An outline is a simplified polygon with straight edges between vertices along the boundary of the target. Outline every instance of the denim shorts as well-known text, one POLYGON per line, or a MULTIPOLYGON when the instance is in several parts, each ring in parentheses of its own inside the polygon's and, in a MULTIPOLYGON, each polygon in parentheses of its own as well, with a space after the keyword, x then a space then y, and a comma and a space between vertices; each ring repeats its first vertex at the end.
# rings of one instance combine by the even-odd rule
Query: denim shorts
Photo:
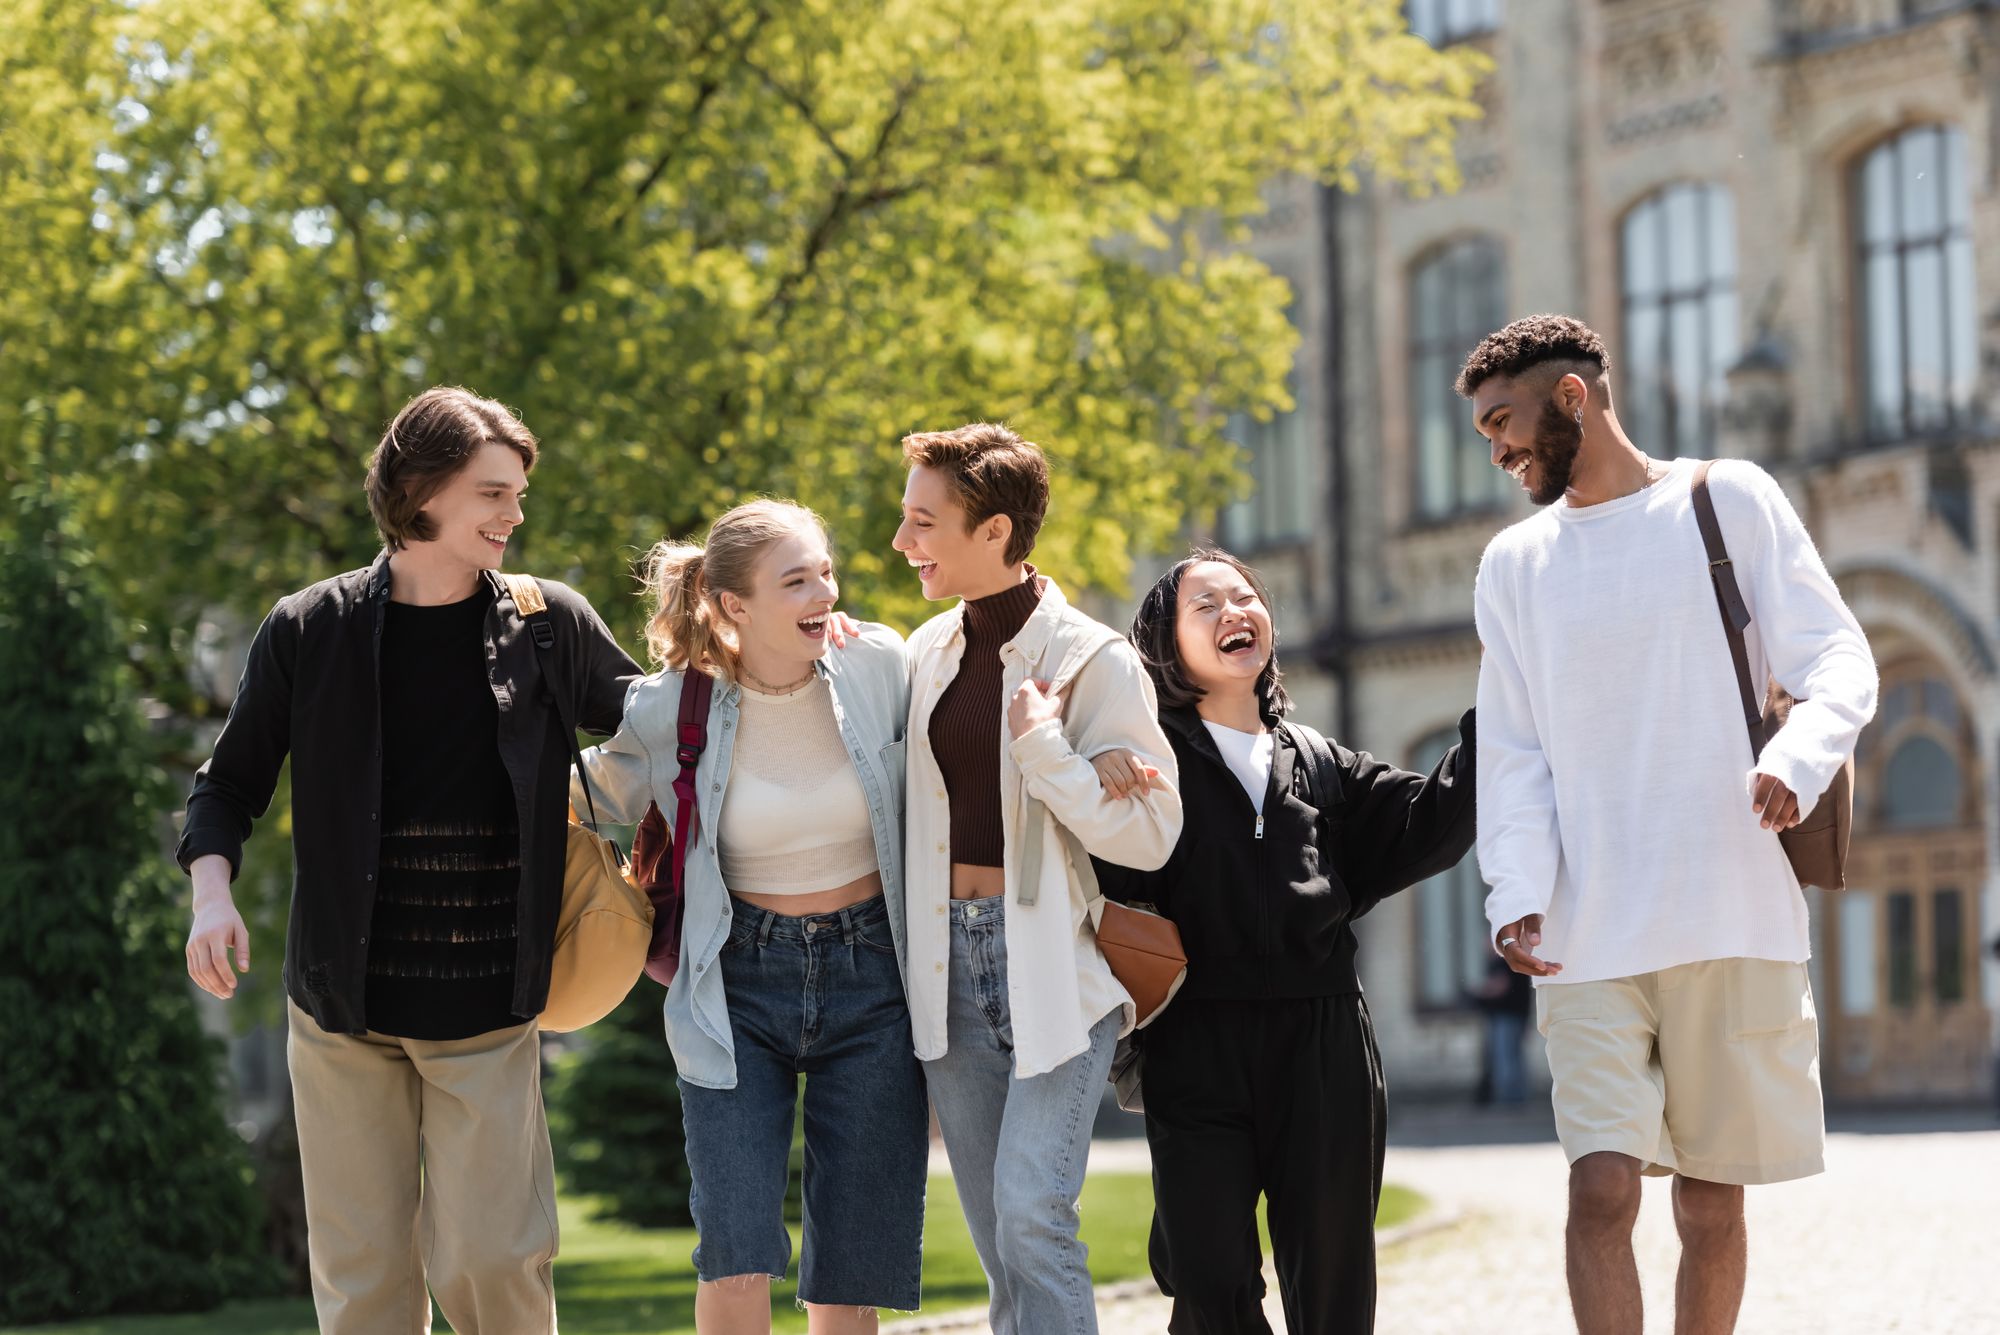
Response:
POLYGON ((730 934, 721 956, 734 1048, 737 1084, 723 1091, 680 1082, 698 1244, 693 1259, 702 1282, 753 1274, 783 1277, 789 1268, 792 1242, 782 1214, 790 1149, 803 1076, 804 1122, 803 1234, 798 1297, 806 1303, 914 1310, 921 1299, 921 1251, 928 1149, 928 1102, 884 901, 879 897, 835 913, 797 917, 776 914, 734 899, 730 934))

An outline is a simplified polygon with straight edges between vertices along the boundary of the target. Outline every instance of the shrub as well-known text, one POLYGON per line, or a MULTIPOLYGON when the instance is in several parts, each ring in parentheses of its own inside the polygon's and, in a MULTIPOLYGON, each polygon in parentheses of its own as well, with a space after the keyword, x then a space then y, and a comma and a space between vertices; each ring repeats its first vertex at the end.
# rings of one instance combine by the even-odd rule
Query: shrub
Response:
POLYGON ((271 1270, 257 1254, 260 1220, 245 1147, 225 1122, 217 1070, 218 1044, 200 1028, 184 966, 184 882, 163 855, 159 812, 170 807, 99 573, 58 503, 43 491, 14 500, 0 526, 0 820, 0 1003, 10 1027, 0 1061, 0 1324, 125 1311, 199 1310, 268 1286, 271 1270))

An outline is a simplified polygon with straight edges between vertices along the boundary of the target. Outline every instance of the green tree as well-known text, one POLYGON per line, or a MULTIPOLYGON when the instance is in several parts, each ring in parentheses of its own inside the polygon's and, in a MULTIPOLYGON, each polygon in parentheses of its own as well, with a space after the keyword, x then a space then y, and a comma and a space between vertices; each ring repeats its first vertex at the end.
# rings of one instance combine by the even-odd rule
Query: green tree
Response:
POLYGON ((582 1049, 561 1059, 548 1091, 553 1145, 566 1189, 598 1198, 598 1212, 640 1227, 684 1227, 693 1223, 688 1206, 690 1179, 684 1151, 680 1094, 674 1064, 662 1033, 661 989, 644 979, 612 1014, 591 1028, 582 1049))
MULTIPOLYGON (((365 456, 396 407, 425 384, 459 382, 515 405, 548 445, 515 559, 578 584, 636 644, 626 557, 753 491, 797 494, 831 520, 851 609, 908 626, 924 611, 889 545, 904 432, 986 417, 1008 420, 1051 451, 1057 502, 1037 558, 1068 585, 1120 586, 1132 553, 1161 546, 1240 487, 1226 416, 1283 409, 1294 344, 1283 281, 1236 248, 1269 180, 1290 173, 1353 187, 1364 171, 1420 191, 1454 183, 1451 138, 1485 60, 1464 48, 1439 53, 1406 32, 1398 0, 1047 0, 1015 5, 923 0, 0 0, 0 486, 61 477, 129 626, 143 689, 185 722, 218 717, 233 685, 216 652, 286 591, 369 559, 377 544, 358 486, 365 456)), ((238 901, 270 962, 280 913, 250 885, 283 885, 283 874, 247 874, 238 901)), ((260 860, 285 822, 280 806, 251 845, 260 860)), ((275 1017, 245 994, 237 1019, 275 1017)))
MULTIPOLYGON (((596 1198, 595 1213, 641 1227, 685 1227, 693 1223, 689 1205, 691 1178, 685 1155, 680 1094, 673 1059, 662 1037, 662 991, 643 980, 613 1013, 591 1029, 580 1049, 561 1058, 549 1089, 549 1110, 557 1165, 567 1190, 596 1198)), ((796 1106, 784 1204, 785 1219, 796 1224, 803 1218, 804 1114, 802 1101, 796 1106)))
POLYGON ((120 1311, 197 1309, 269 1283, 268 1270, 256 1261, 258 1218, 244 1147, 223 1120, 214 1042, 198 1026, 178 949, 177 879, 160 854, 161 781, 125 660, 125 642, 86 546, 46 491, 26 493, 0 537, 0 691, 0 753, 9 757, 0 777, 0 935, 15 944, 0 967, 0 1012, 14 1017, 0 1070, 0 1323, 120 1311))
POLYGON ((794 493, 825 512, 839 538, 851 605, 906 624, 923 609, 888 542, 906 430, 1002 417, 1051 449, 1059 478, 1041 561, 1073 585, 1120 586, 1133 551, 1161 546, 1239 486, 1226 415, 1282 408, 1294 344, 1283 281, 1233 247, 1272 178, 1293 172, 1351 185, 1363 169, 1422 189, 1452 180, 1451 138, 1483 59, 1409 36, 1397 0, 1061 0, 1002 6, 960 0, 154 0, 146 5, 0 0, 12 42, 0 86, 0 299, 15 322, 0 344, 0 434, 9 475, 44 465, 74 477, 143 639, 149 686, 184 712, 219 709, 227 691, 190 688, 186 668, 204 612, 255 619, 279 593, 367 559, 376 544, 357 483, 363 459, 394 409, 423 384, 458 381, 513 403, 550 446, 519 549, 526 565, 575 578, 625 632, 636 627, 624 557, 755 490, 794 493))

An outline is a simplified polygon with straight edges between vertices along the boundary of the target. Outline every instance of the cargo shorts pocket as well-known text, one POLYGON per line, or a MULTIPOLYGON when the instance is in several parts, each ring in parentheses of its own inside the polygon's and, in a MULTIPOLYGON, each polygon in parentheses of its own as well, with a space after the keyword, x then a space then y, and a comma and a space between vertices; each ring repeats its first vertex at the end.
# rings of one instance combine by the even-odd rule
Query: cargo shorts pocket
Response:
POLYGON ((1545 1038, 1553 1025, 1581 1021, 1599 1021, 1605 1014, 1603 998, 1595 988, 1580 984, 1539 986, 1535 987, 1537 1029, 1545 1038))
POLYGON ((1806 964, 1741 958, 1732 962, 1725 991, 1727 1008, 1727 1030, 1733 1042, 1787 1034, 1816 1025, 1816 1015, 1806 964))

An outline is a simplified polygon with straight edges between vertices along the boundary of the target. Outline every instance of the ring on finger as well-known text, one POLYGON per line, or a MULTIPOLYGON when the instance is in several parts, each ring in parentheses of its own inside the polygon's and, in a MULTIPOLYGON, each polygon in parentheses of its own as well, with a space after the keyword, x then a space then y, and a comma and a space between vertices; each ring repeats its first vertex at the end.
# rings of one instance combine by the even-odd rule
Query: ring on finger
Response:
POLYGON ((1512 936, 1501 938, 1498 943, 1499 947, 1502 949, 1515 945, 1518 939, 1512 936))

